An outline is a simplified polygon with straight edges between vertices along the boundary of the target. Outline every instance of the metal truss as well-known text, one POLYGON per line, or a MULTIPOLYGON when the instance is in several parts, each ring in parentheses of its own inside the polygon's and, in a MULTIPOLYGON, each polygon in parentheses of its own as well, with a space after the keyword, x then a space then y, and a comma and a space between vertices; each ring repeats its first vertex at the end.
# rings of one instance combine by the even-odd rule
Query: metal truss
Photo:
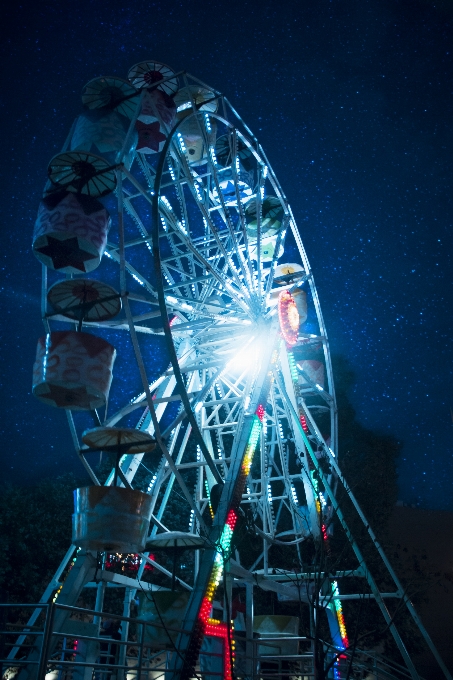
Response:
MULTIPOLYGON (((240 549, 230 561, 230 578, 248 589, 248 615, 253 616, 253 600, 249 596, 255 586, 311 604, 300 584, 312 581, 310 574, 296 574, 278 562, 277 545, 291 551, 299 562, 301 545, 308 538, 322 542, 322 525, 332 532, 331 515, 342 516, 334 490, 339 483, 349 490, 338 465, 337 412, 328 340, 313 276, 291 209, 260 144, 222 94, 188 74, 179 74, 180 88, 205 88, 215 105, 207 108, 190 99, 190 114, 168 129, 163 151, 152 155, 135 152, 131 164, 119 155, 116 167, 117 189, 107 202, 115 224, 105 254, 107 258, 93 275, 120 288, 124 313, 118 320, 85 324, 86 328, 101 329, 115 346, 130 342, 138 369, 127 367, 132 379, 113 382, 110 400, 114 407, 95 415, 104 426, 132 425, 155 436, 160 454, 150 465, 143 454, 122 456, 120 484, 147 491, 152 496, 152 536, 171 527, 170 505, 175 493, 186 512, 187 524, 179 529, 213 537, 212 517, 221 514, 228 484, 235 473, 257 400, 257 384, 272 370, 259 443, 240 503, 252 523, 259 545, 248 564, 241 562, 240 549), (303 289, 307 302, 307 323, 301 326, 296 344, 291 349, 278 338, 278 293, 303 289), (281 210, 281 225, 270 240, 263 217, 263 204, 268 196, 277 200, 281 210), (184 125, 190 120, 204 149, 201 161, 192 162, 184 141, 184 125), (305 356, 315 356, 325 375, 320 385, 303 365, 305 356), (298 264, 295 274, 283 280, 275 277, 276 267, 287 261, 298 264), (312 478, 315 469, 325 488, 321 510, 319 493, 312 478), (165 355, 168 363, 161 373, 154 369, 156 356, 165 355), (213 487, 220 489, 219 510, 213 508, 213 487), (248 227, 252 208, 255 216, 255 236, 248 227), (329 462, 329 473, 323 472, 319 462, 323 458, 329 462), (223 139, 222 158, 218 159, 219 139, 223 139)), ((42 603, 48 602, 59 587, 57 603, 74 607, 83 588, 93 585, 96 555, 79 553, 68 578, 61 580, 75 553, 69 550, 52 583, 43 595, 42 603)), ((396 584, 396 593, 381 594, 343 517, 341 522, 355 552, 356 563, 336 577, 363 576, 387 623, 391 619, 383 598, 397 596, 414 612, 374 536, 374 542, 396 584)), ((207 550, 184 579, 178 577, 179 587, 192 591, 192 609, 196 610, 215 550, 207 550)), ((74 412, 68 416, 74 446, 94 483, 100 483, 86 448, 79 443, 86 421, 74 412)), ((130 601, 141 584, 146 562, 170 578, 167 567, 145 553, 134 585, 127 579, 123 616, 130 616, 130 601)), ((56 275, 43 267, 42 308, 45 331, 70 323, 66 318, 48 314, 46 295, 56 275)), ((108 571, 96 570, 97 610, 102 610, 108 571)), ((419 677, 392 621, 391 630, 412 678, 419 677)), ((423 628, 423 633, 446 677, 451 678, 423 628)), ((182 658, 190 640, 179 639, 182 658)), ((174 673, 184 673, 175 661, 174 673)), ((105 484, 113 484, 113 470, 105 484)), ((60 626, 65 624, 62 608, 60 626)))

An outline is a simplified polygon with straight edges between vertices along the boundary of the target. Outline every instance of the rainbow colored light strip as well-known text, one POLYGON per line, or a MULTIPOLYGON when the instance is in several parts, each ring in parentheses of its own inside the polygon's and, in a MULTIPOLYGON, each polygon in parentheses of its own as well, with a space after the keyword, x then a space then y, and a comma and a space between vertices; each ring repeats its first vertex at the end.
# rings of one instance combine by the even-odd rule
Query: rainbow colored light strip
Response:
POLYGON ((244 482, 245 484, 245 479, 249 474, 255 451, 260 435, 263 416, 264 418, 264 408, 260 405, 257 410, 253 423, 247 446, 242 465, 242 471, 244 478, 244 482), (259 409, 261 413, 257 413, 259 409))
POLYGON ((214 512, 212 506, 210 492, 209 485, 207 480, 205 480, 205 489, 207 494, 209 509, 211 519, 214 519, 214 512))
POLYGON ((62 582, 61 582, 52 599, 52 602, 55 603, 58 597, 69 574, 75 563, 77 558, 77 554, 82 550, 78 548, 75 556, 72 561, 62 582))
POLYGON ((231 642, 233 660, 230 655, 230 640, 228 636, 228 628, 227 624, 211 617, 212 605, 215 593, 223 575, 224 565, 229 555, 233 535, 238 516, 237 512, 259 439, 265 411, 264 407, 261 403, 256 410, 241 467, 241 473, 238 479, 231 508, 228 513, 226 522, 221 535, 216 545, 217 551, 207 588, 199 611, 198 618, 202 626, 203 634, 222 638, 224 642, 224 680, 232 680, 232 663, 234 659, 234 641, 231 642))
MULTIPOLYGON (((344 617, 340 599, 334 599, 334 606, 329 605, 332 611, 335 611, 342 641, 343 649, 346 649, 349 645, 344 617)), ((320 499, 320 495, 318 481, 314 474, 314 469, 310 473, 312 484, 316 495, 315 504, 318 515, 322 521, 322 505, 320 499)), ((298 378, 296 362, 292 352, 288 350, 287 354, 290 370, 293 381, 297 386, 298 378)), ((323 522, 321 525, 321 532, 326 546, 326 550, 330 553, 330 548, 328 539, 327 528, 323 522)), ((306 434, 309 430, 305 415, 299 412, 299 417, 302 428, 306 434)), ((333 595, 338 596, 339 594, 338 583, 334 580, 331 584, 333 595)), ((337 674, 337 669, 335 668, 335 674, 337 674)))
MULTIPOLYGON (((334 599, 334 604, 339 625, 341 638, 342 640, 343 649, 347 649, 349 647, 349 643, 342 609, 341 600, 339 599, 334 599)), ((337 582, 333 581, 331 584, 332 592, 335 598, 339 598, 339 591, 337 582)))

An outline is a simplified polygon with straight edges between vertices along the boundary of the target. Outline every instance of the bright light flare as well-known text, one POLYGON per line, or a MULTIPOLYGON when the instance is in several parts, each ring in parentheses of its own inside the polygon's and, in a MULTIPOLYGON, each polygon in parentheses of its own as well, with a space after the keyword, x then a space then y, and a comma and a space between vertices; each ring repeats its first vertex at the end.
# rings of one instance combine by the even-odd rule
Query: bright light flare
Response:
POLYGON ((278 309, 281 332, 288 346, 294 346, 297 342, 300 319, 295 300, 289 291, 282 291, 279 296, 278 303, 278 309))
POLYGON ((227 364, 226 369, 230 372, 238 374, 247 371, 256 371, 260 368, 262 360, 266 350, 266 338, 261 336, 252 336, 242 346, 233 351, 232 355, 227 364))

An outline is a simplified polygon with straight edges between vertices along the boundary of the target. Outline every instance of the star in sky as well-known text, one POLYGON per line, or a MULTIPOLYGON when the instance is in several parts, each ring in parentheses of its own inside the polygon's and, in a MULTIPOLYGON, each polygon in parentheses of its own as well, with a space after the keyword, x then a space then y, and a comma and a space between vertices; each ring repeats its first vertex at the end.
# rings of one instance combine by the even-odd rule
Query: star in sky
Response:
POLYGON ((35 248, 36 252, 40 253, 51 258, 53 267, 56 270, 63 269, 67 267, 72 267, 85 273, 85 262, 97 258, 97 256, 79 247, 78 237, 74 237, 63 240, 62 241, 49 235, 47 237, 47 245, 35 248))
POLYGON ((166 136, 160 132, 160 125, 158 121, 148 124, 138 121, 137 120, 136 127, 138 134, 138 139, 137 150, 148 148, 156 152, 159 152, 160 143, 166 141, 166 136))
MULTIPOLYGON (((53 3, 36 4, 11 3, 10 32, 16 44, 4 55, 5 69, 18 82, 23 76, 23 64, 34 63, 34 78, 28 79, 26 95, 12 98, 2 124, 5 131, 3 212, 11 223, 25 227, 10 230, 1 243, 9 295, 3 295, 4 315, 15 315, 2 337, 2 356, 31 356, 41 327, 40 306, 34 302, 40 285, 40 271, 25 253, 28 236, 25 222, 35 210, 45 179, 45 165, 69 135, 69 122, 78 111, 75 99, 67 98, 66 82, 75 91, 96 74, 115 74, 124 79, 135 58, 160 59, 174 69, 188 68, 195 77, 225 93, 259 140, 289 201, 314 273, 332 352, 348 358, 357 381, 351 389, 352 403, 363 426, 395 434, 405 445, 399 464, 400 500, 453 510, 453 454, 449 406, 453 404, 452 275, 451 126, 452 111, 451 80, 453 65, 451 3, 409 3, 367 2, 354 4, 355 10, 346 14, 342 3, 292 3, 248 3, 238 22, 230 3, 220 0, 224 18, 212 32, 212 18, 201 3, 174 3, 176 15, 169 13, 169 2, 137 3, 140 9, 129 16, 127 30, 122 5, 100 0, 96 3, 78 3, 71 16, 71 40, 90 46, 89 58, 64 61, 66 46, 61 29, 68 17, 53 10, 53 3), (196 25, 204 43, 187 43, 187 25, 196 25), (98 33, 108 16, 109 35, 98 33), (149 45, 148 50, 137 56, 137 45, 149 45), (164 18, 155 23, 156 11, 164 18), (89 6, 89 16, 79 6, 89 6)), ((3 361, 3 382, 13 386, 4 413, 6 436, 22 462, 2 471, 18 483, 54 471, 54 456, 42 428, 43 418, 52 423, 52 444, 63 447, 67 441, 66 423, 31 402, 23 405, 30 388, 27 366, 3 361), (35 446, 30 447, 22 431, 32 426, 35 446)), ((126 369, 116 379, 109 401, 119 408, 131 382, 126 369)), ((282 263, 298 262, 296 247, 288 233, 282 263)), ((163 354, 149 347, 153 369, 163 361, 163 354)), ((323 361, 321 350, 311 350, 310 359, 323 361)), ((306 333, 315 332, 311 315, 306 322, 306 333)), ((333 375, 337 390, 343 374, 333 375)), ((109 198, 101 200, 107 210, 112 206, 109 198)))

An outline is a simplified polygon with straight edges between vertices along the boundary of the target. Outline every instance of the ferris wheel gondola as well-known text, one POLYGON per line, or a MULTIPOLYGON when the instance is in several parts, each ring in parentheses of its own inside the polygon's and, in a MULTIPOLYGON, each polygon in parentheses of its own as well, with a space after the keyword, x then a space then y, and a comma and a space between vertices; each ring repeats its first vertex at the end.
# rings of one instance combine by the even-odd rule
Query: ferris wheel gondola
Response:
POLYGON ((86 84, 82 91, 82 102, 85 107, 90 110, 103 109, 111 109, 115 110, 120 114, 130 119, 134 116, 137 106, 136 98, 140 92, 127 81, 116 77, 103 77, 93 79, 86 84))
POLYGON ((153 86, 171 96, 177 92, 179 87, 178 80, 175 76, 175 72, 169 67, 159 62, 153 61, 144 61, 135 65, 129 70, 128 77, 131 83, 139 89, 153 86))
POLYGON ((69 280, 56 282, 49 290, 47 296, 48 303, 52 307, 56 314, 60 314, 64 317, 79 321, 80 329, 83 322, 98 321, 107 321, 118 315, 121 310, 121 297, 114 288, 100 281, 84 279, 69 280))
POLYGON ((50 162, 48 169, 48 177, 55 190, 65 190, 96 198, 110 194, 115 188, 116 182, 115 168, 103 158, 91 153, 74 151, 57 154, 50 162))

